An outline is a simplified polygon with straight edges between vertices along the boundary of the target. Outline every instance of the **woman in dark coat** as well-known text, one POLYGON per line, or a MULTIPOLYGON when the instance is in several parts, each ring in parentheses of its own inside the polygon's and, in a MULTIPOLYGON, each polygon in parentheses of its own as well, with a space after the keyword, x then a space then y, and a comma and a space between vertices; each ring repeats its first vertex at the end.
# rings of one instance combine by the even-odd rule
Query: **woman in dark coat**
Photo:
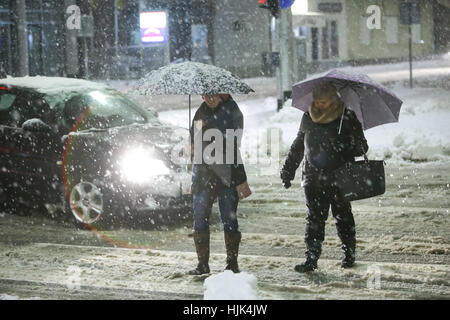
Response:
POLYGON ((196 268, 188 273, 195 275, 210 273, 209 264, 210 240, 209 219, 214 201, 217 199, 224 230, 224 237, 227 256, 225 269, 239 272, 237 259, 241 235, 238 224, 237 215, 237 209, 239 200, 249 196, 251 192, 248 186, 246 173, 240 157, 239 146, 243 128, 243 116, 236 102, 228 95, 210 95, 202 97, 204 101, 194 116, 191 131, 191 144, 193 145, 194 161, 192 183, 194 222, 194 229, 193 236, 199 263, 196 268), (213 143, 222 143, 224 153, 220 155, 214 153, 219 151, 211 147, 213 143), (203 157, 212 149, 214 149, 212 156, 216 161, 203 157), (215 135, 213 139, 206 138, 209 131, 215 135), (227 143, 232 142, 232 151, 226 148, 227 143), (234 152, 232 156, 226 153, 230 151, 234 152))
POLYGON ((285 188, 289 188, 297 170, 303 158, 302 175, 302 184, 305 194, 307 211, 305 237, 306 249, 306 262, 295 266, 295 270, 299 272, 314 271, 317 267, 317 262, 320 256, 325 234, 325 222, 328 216, 330 206, 336 222, 337 233, 341 241, 345 256, 341 264, 345 269, 354 266, 356 241, 355 224, 352 212, 351 204, 340 196, 334 182, 333 171, 367 152, 368 146, 361 125, 354 112, 345 107, 332 83, 322 83, 313 90, 313 102, 309 109, 303 116, 298 134, 291 147, 281 172, 281 179, 285 188))

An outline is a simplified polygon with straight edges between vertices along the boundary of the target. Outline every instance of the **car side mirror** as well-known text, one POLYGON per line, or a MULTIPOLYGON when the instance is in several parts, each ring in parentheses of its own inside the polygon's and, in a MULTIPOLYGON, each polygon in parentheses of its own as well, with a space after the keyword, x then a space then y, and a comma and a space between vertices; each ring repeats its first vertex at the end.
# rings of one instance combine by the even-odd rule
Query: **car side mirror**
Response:
POLYGON ((34 118, 35 119, 30 119, 26 121, 22 124, 22 129, 26 131, 35 132, 49 133, 53 131, 51 127, 40 119, 34 118))

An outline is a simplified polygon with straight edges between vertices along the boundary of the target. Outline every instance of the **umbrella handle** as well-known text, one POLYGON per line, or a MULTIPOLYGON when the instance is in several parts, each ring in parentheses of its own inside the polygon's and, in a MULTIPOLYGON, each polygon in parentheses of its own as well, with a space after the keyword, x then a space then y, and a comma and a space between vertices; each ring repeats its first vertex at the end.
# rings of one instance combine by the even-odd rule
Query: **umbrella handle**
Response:
POLYGON ((345 112, 346 106, 344 105, 343 111, 341 117, 339 129, 338 134, 339 136, 341 133, 342 126, 344 114, 345 112))
POLYGON ((191 127, 191 95, 189 95, 189 122, 188 129, 192 128, 191 127))

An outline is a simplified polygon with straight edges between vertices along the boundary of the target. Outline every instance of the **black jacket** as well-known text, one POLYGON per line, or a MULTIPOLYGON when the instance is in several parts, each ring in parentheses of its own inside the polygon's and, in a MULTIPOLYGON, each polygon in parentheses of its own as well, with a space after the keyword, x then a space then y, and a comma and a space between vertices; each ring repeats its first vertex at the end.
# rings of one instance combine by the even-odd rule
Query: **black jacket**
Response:
POLYGON ((333 179, 333 170, 343 165, 347 162, 354 161, 354 157, 361 156, 367 152, 368 146, 361 125, 354 112, 346 108, 343 119, 341 132, 339 135, 339 129, 341 117, 327 124, 320 124, 313 122, 308 112, 303 115, 299 131, 290 149, 280 174, 283 181, 290 181, 294 179, 295 173, 303 158, 305 158, 302 169, 302 185, 314 184, 331 183, 333 179))
POLYGON ((218 181, 230 187, 235 187, 247 181, 246 173, 240 154, 240 138, 237 136, 233 137, 233 156, 233 163, 227 163, 227 150, 226 146, 227 142, 226 129, 238 130, 239 129, 243 130, 243 115, 235 101, 231 97, 227 101, 220 103, 220 105, 214 109, 210 108, 204 102, 195 113, 190 131, 191 133, 191 143, 197 148, 194 143, 201 141, 202 154, 208 146, 213 142, 211 141, 202 141, 205 131, 209 129, 217 129, 222 133, 223 141, 223 160, 222 164, 206 164, 203 158, 201 162, 196 164, 194 159, 193 177, 192 179, 194 193, 196 188, 206 188, 208 183, 217 183, 218 181), (195 122, 201 120, 204 124, 201 130, 195 129, 195 122), (199 133, 202 136, 198 137, 199 133))

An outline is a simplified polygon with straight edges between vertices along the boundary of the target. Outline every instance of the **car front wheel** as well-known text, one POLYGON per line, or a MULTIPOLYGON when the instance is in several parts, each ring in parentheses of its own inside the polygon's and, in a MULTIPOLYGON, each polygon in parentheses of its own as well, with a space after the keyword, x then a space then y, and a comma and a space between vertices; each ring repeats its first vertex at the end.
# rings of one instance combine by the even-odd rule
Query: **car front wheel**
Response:
POLYGON ((90 182, 85 181, 81 181, 72 188, 69 195, 69 209, 75 219, 77 226, 82 226, 91 225, 99 221, 104 213, 105 209, 104 198, 102 191, 97 186, 90 182))

